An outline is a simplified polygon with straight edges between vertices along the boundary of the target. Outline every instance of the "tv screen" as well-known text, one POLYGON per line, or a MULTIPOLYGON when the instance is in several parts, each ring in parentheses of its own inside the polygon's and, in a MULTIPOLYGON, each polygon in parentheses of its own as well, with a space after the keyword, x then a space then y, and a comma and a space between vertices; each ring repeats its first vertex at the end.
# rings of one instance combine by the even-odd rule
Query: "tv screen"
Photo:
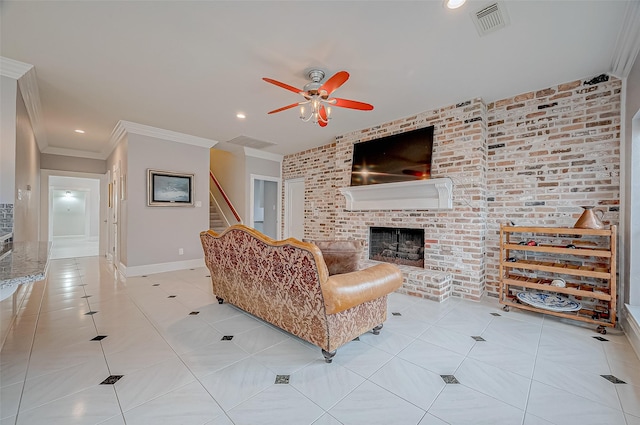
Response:
POLYGON ((434 127, 430 126, 415 130, 368 141, 354 144, 354 148, 351 178, 351 186, 398 182, 429 179, 431 174, 431 163, 433 144, 434 127))

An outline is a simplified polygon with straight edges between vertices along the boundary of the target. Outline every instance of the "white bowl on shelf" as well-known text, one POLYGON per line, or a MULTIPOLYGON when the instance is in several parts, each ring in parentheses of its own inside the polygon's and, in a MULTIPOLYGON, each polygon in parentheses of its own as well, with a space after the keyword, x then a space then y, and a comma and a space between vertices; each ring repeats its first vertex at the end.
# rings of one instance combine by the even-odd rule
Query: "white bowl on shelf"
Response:
POLYGON ((567 297, 557 294, 542 293, 535 291, 524 291, 516 294, 517 298, 522 302, 538 308, 559 312, 565 312, 578 311, 581 307, 581 303, 570 299, 567 297))

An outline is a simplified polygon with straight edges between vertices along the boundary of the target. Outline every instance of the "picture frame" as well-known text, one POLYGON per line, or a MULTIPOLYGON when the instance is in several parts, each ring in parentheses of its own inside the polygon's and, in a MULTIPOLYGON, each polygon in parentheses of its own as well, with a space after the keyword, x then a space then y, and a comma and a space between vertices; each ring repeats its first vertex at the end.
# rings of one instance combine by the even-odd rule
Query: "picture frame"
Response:
POLYGON ((148 169, 147 172, 147 192, 148 196, 147 205, 152 206, 189 207, 194 206, 194 174, 148 169))

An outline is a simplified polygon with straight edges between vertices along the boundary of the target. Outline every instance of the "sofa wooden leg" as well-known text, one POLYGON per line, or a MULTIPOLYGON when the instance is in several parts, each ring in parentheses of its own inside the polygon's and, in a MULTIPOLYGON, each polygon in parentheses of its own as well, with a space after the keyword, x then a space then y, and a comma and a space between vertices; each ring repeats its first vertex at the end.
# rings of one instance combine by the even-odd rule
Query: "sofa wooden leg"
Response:
POLYGON ((382 330, 383 324, 377 325, 379 326, 374 327, 372 331, 374 335, 379 335, 381 328, 382 330))
POLYGON ((216 298, 219 304, 223 304, 224 300, 223 298, 216 296, 216 298))
POLYGON ((329 352, 323 349, 322 348, 322 353, 325 359, 326 364, 327 363, 331 363, 332 362, 332 358, 336 355, 336 350, 329 352))

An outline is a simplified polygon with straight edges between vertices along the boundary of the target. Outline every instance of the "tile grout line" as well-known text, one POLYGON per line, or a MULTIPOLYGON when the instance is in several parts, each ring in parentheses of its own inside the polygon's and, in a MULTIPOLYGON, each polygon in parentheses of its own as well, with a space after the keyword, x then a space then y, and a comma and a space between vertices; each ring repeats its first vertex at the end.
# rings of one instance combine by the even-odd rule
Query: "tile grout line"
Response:
MULTIPOLYGON (((629 425, 629 421, 627 419, 627 413, 624 408, 618 387, 619 386, 614 384, 614 386, 616 393, 617 399, 620 407, 620 411, 621 411, 627 425, 629 425)), ((605 356, 606 362, 607 360, 607 365, 609 369, 609 373, 613 375, 613 371, 610 357, 606 350, 604 345, 602 345, 602 350, 605 356)), ((627 385, 629 385, 628 382, 627 385)))
MULTIPOLYGON (((40 299, 36 321, 33 330, 33 334, 29 350, 29 354, 27 362, 27 366, 25 372, 24 378, 22 383, 22 387, 15 417, 15 423, 17 425, 21 409, 22 401, 26 384, 28 374, 30 366, 33 349, 40 319, 41 311, 43 303, 47 288, 49 284, 49 278, 47 277, 44 281, 44 287, 40 299)), ((15 321, 13 325, 11 326, 15 325, 15 321)))
MULTIPOLYGON (((198 377, 184 361, 179 353, 177 353, 173 346, 169 342, 153 321, 129 293, 127 285, 127 290, 126 292, 127 296, 146 320, 148 322, 176 356, 189 372, 193 376, 194 380, 182 386, 157 396, 141 404, 131 408, 130 410, 157 399, 185 386, 189 385, 193 382, 198 382, 216 404, 224 413, 228 417, 227 413, 223 407, 218 402, 203 384, 198 377)), ((163 291, 166 295, 169 292, 163 291)), ((149 368, 156 364, 148 366, 149 368)), ((232 364, 238 363, 236 361, 232 364)), ((207 324, 212 327, 208 322, 207 324)), ((124 417, 124 411, 123 413, 123 419, 124 417)), ((126 418, 125 420, 125 425, 126 425, 126 418)), ((159 362, 158 364, 163 362, 159 362)), ((117 390, 116 395, 117 397, 117 390)))
MULTIPOLYGON (((462 383, 459 384, 469 389, 491 398, 514 408, 523 412, 522 417, 521 425, 523 424, 526 416, 526 409, 527 403, 525 400, 525 407, 521 408, 500 399, 494 396, 470 387, 462 383)), ((465 360, 469 359, 473 361, 477 361, 481 363, 486 364, 486 363, 468 356, 469 354, 478 343, 480 341, 475 341, 471 349, 467 353, 464 359, 454 372, 454 375, 461 367, 465 360)), ((496 316, 493 316, 489 322, 480 333, 481 336, 495 320, 496 322, 496 316)), ((529 385, 529 391, 531 384, 531 379, 529 385)), ((487 364, 489 366, 494 367, 493 365, 487 364)), ((527 398, 528 400, 528 393, 527 398)))
POLYGON ((544 326, 545 316, 543 315, 537 342, 535 351, 534 356, 534 364, 531 372, 531 376, 529 379, 529 384, 524 409, 524 415, 522 420, 522 424, 524 425, 524 420, 525 422, 527 416, 529 403, 531 395, 531 391, 534 380, 534 376, 538 359, 538 354, 543 331, 544 331, 544 326))
MULTIPOLYGON (((154 311, 150 310, 148 315, 144 313, 138 305, 133 301, 133 297, 135 296, 137 300, 144 301, 144 297, 145 293, 151 293, 150 289, 146 288, 138 293, 137 291, 129 291, 130 289, 137 288, 135 287, 141 283, 138 281, 132 282, 132 285, 124 288, 125 296, 131 300, 134 304, 136 309, 141 312, 144 318, 143 320, 148 323, 152 325, 152 326, 165 342, 168 343, 168 339, 165 340, 165 335, 169 338, 171 335, 167 333, 161 332, 157 329, 161 328, 159 324, 157 328, 154 323, 163 323, 161 320, 156 322, 155 320, 153 321, 149 318, 153 317, 158 317, 160 318, 165 317, 159 314, 156 316, 154 311)), ((551 328, 549 326, 545 327, 550 330, 545 331, 544 326, 540 325, 537 329, 532 329, 538 333, 537 338, 537 343, 535 349, 530 349, 529 353, 533 353, 533 364, 531 365, 532 369, 532 374, 535 373, 536 369, 539 371, 543 370, 543 360, 546 359, 538 354, 545 352, 541 348, 541 341, 542 337, 551 332, 551 328)), ((34 334, 33 332, 34 337, 31 342, 31 346, 29 349, 29 356, 34 355, 34 361, 36 360, 39 353, 38 349, 38 345, 35 345, 35 338, 37 337, 36 332, 39 326, 42 331, 42 326, 46 326, 47 322, 45 320, 46 315, 41 316, 41 309, 46 307, 44 300, 44 296, 47 294, 44 291, 40 299, 40 304, 41 306, 38 310, 38 314, 36 324, 30 326, 34 326, 34 334)), ((362 377, 364 378, 363 382, 353 389, 347 393, 348 394, 344 396, 347 397, 351 394, 365 382, 368 381, 379 387, 383 390, 395 395, 396 396, 407 402, 409 402, 403 398, 399 396, 393 391, 375 383, 371 381, 373 375, 377 373, 388 364, 388 362, 396 358, 400 359, 399 353, 397 353, 392 355, 390 359, 372 373, 367 377, 362 377)), ((534 383, 533 374, 529 379, 528 392, 526 400, 525 405, 523 416, 521 422, 517 422, 517 420, 514 420, 514 423, 527 423, 526 419, 529 414, 527 413, 527 409, 530 403, 532 384, 534 383)), ((445 385, 436 396, 428 409, 424 409, 425 414, 421 416, 423 418, 417 421, 418 423, 426 417, 429 418, 428 414, 429 415, 436 416, 432 413, 429 413, 429 409, 434 408, 433 407, 433 403, 435 403, 439 397, 441 397, 442 392, 446 389, 445 385)), ((229 420, 232 424, 231 418, 228 413, 225 409, 221 409, 218 416, 212 419, 208 419, 209 422, 214 421, 212 423, 216 422, 220 420, 223 420, 225 415, 229 420)), ((420 339, 419 335, 414 337, 415 333, 411 334, 405 334, 401 332, 392 332, 394 333, 401 334, 406 337, 409 336, 408 340, 413 341, 408 344, 410 344, 420 339)), ((499 323, 503 319, 498 319, 494 317, 484 328, 484 329, 481 333, 485 332, 495 323, 499 323)), ((105 420, 104 420, 99 423, 105 423, 110 421, 108 420, 113 420, 116 416, 120 417, 121 415, 126 424, 126 420, 122 411, 122 406, 120 406, 120 401, 118 400, 119 405, 121 413, 105 420)), ((211 394, 207 388, 202 385, 202 381, 196 375, 191 372, 194 377, 196 381, 200 383, 210 397, 219 405, 215 399, 211 394)), ((54 288, 58 288, 58 286, 53 286, 57 284, 61 286, 61 283, 54 280, 48 280, 48 289, 54 288)), ((471 349, 467 350, 466 354, 464 356, 464 360, 471 358, 470 354, 474 347, 478 346, 478 342, 474 342, 471 349)), ((191 381, 191 382, 182 386, 173 389, 167 393, 165 395, 177 390, 180 388, 184 388, 184 386, 191 385, 195 383, 195 381, 191 381)), ((180 348, 173 349, 173 347, 170 343, 169 345, 172 350, 182 362, 184 365, 184 361, 182 361, 182 355, 180 355, 175 351, 180 348)), ((154 398, 144 402, 144 403, 136 406, 140 406, 162 397, 164 395, 160 395, 155 397, 154 398)), ((329 411, 324 409, 320 407, 324 413, 321 414, 320 417, 324 416, 325 414, 333 418, 333 417, 329 411)), ((614 357, 606 356, 607 362, 609 366, 614 359, 614 357)), ((436 323, 444 323, 445 320, 443 315, 436 323)), ((26 383, 25 385, 26 379, 26 374, 23 384, 22 390, 24 394, 26 383)), ((97 331, 97 322, 94 317, 92 317, 94 325, 97 331)), ((429 324, 431 325, 420 334, 421 335, 436 324, 429 324)), ((337 404, 341 402, 344 398, 344 397, 337 401, 332 407, 328 408, 331 409, 337 404)), ((625 417, 627 416, 624 411, 620 409, 622 413, 625 418, 625 421, 630 420, 625 417)), ((197 288, 195 283, 188 282, 185 280, 186 283, 190 283, 193 288, 197 288)), ((510 405, 509 403, 506 403, 500 400, 495 397, 488 396, 503 403, 510 405)), ((303 393, 302 396, 311 401, 315 405, 317 404, 308 397, 307 398, 303 393)), ((263 389, 249 398, 255 397, 258 394, 262 393, 263 389)), ((103 350, 103 356, 105 356, 105 362, 106 358, 105 347, 102 347, 103 350)), ((76 260, 78 265, 82 265, 83 264, 80 260, 76 260)), ((308 363, 307 366, 302 367, 297 371, 305 370, 303 369, 309 365, 308 363)), ((209 376, 210 370, 206 369, 207 376, 209 376)), ((531 418, 537 418, 537 416, 530 414, 531 418)), ((110 321, 108 322, 103 322, 109 326, 110 326, 110 321)), ((341 366, 352 372, 349 368, 345 366, 341 366)), ((83 288, 85 294, 87 293, 87 289, 83 288)), ((526 388, 526 380, 524 381, 525 385, 521 386, 526 388)), ((456 369, 457 372, 460 368, 460 364, 456 369)), ((555 424, 557 421, 557 419, 552 419, 555 424)), ((93 276, 91 273, 87 277, 89 278, 93 276)), ((249 353, 250 356, 253 356, 258 353, 253 354, 249 353)), ((215 327, 208 323, 211 327, 215 329, 215 327)), ((15 417, 16 423, 18 419, 16 413, 16 419, 15 417)), ((294 387, 297 392, 301 391, 294 387)), ((90 304, 88 297, 86 301, 90 304)), ((24 411, 27 412, 32 409, 28 409, 24 411)), ((273 388, 273 385, 270 385, 269 388, 273 388)), ((478 393, 485 394, 481 392, 483 391, 478 391, 478 393)), ((34 367, 37 365, 34 362, 33 366, 34 367)), ((186 364, 185 365, 189 371, 190 370, 186 364)), ((27 396, 31 393, 26 392, 27 396)), ((340 423, 339 422, 336 418, 336 423, 340 423)), ((587 397, 579 396, 581 398, 585 398, 587 397)), ((423 408, 415 406, 422 410, 423 408)), ((444 419, 441 419, 445 422, 448 422, 444 419)), ((82 281, 84 281, 83 277, 81 276, 82 281)), ((612 356, 616 353, 612 352, 612 356)), ((94 278, 89 280, 94 281, 94 278)), ((318 418, 316 418, 315 421, 318 421, 318 418)), ((78 309, 82 307, 79 305, 78 309)), ((534 339, 531 342, 536 339, 534 335, 534 339)), ((110 370, 107 363, 108 370, 110 370)), ((619 422, 624 424, 626 422, 619 422)), ((508 332, 507 335, 511 335, 508 332)), ((366 343, 363 344, 372 345, 366 343)), ((181 345, 175 347, 181 347, 181 345)), ((356 373, 356 374, 361 376, 360 374, 356 373)), ((117 396, 117 390, 116 392, 116 398, 117 396)), ((22 398, 22 392, 20 397, 22 398)), ((591 405, 593 403, 589 401, 591 405)), ((22 416, 24 418, 24 412, 22 416)), ((180 320, 179 318, 175 320, 180 320)), ((410 401, 409 403, 413 405, 410 401)), ((551 423, 553 421, 548 421, 551 423)), ((142 286, 139 288, 142 289, 142 286)), ((228 409, 232 410, 233 408, 228 409)), ((540 381, 536 381, 536 383, 540 381)), ((618 397, 619 399, 619 392, 618 397)), ((515 334, 518 335, 518 333, 515 334)), ((604 364, 601 365, 604 366, 604 364)), ((545 322, 540 322, 543 323, 545 322)), ((374 347, 376 346, 371 346, 374 347)), ((242 350, 245 351, 247 350, 242 350)), ((411 363, 413 362, 408 362, 411 363)), ((600 362, 603 363, 605 362, 600 362)), ((392 388, 394 387, 389 387, 392 388)), ((115 387, 114 390, 115 392, 115 387)), ((478 390, 473 390, 476 391, 478 390)), ((523 409, 518 409, 521 410, 523 409)), ((235 417, 235 412, 234 415, 235 417)), ((446 419, 446 414, 445 417, 446 419)), ((634 415, 629 415, 632 416, 634 415)), ((632 420, 634 419, 629 419, 632 420)), ((102 346, 102 342, 101 345, 102 346)))
MULTIPOLYGON (((526 419, 528 411, 529 403, 531 395, 531 391, 534 380, 534 377, 538 361, 538 355, 543 332, 544 332, 544 324, 546 317, 543 313, 542 320, 538 337, 538 341, 536 345, 536 349, 534 355, 534 363, 529 384, 528 392, 527 397, 525 404, 525 408, 523 420, 523 425, 526 419)), ((557 423, 553 425, 558 425, 557 423)))
MULTIPOLYGON (((584 395, 575 393, 557 386, 552 383, 548 383, 536 380, 532 378, 532 382, 537 382, 544 385, 552 387, 559 390, 564 391, 572 395, 583 399, 588 400, 592 403, 603 407, 621 412, 624 417, 626 413, 622 407, 622 404, 616 387, 614 387, 616 395, 620 407, 621 408, 617 409, 600 401, 591 399, 584 395)), ((610 374, 611 372, 608 357, 604 349, 604 345, 601 345, 602 352, 607 360, 607 366, 609 369, 610 374)), ((547 328, 555 330, 559 329, 554 325, 547 328)), ((545 321, 549 320, 546 315, 543 318, 543 326, 545 321)), ((537 352, 536 354, 536 364, 537 362, 537 352)), ((574 366, 566 366, 572 368, 574 366)), ((556 425, 562 425, 561 423, 556 425)), ((544 330, 544 326, 543 327, 543 332, 544 330)), ((626 423, 626 417, 625 420, 626 423)))
MULTIPOLYGON (((117 392, 114 385, 112 385, 112 389, 114 393, 124 424, 126 425, 127 421, 117 392)), ((111 369, 106 355, 102 341, 101 340, 97 342, 101 345, 100 346, 107 370, 110 376, 112 375, 111 369)), ((97 336, 99 332, 95 319, 95 315, 90 315, 95 330, 97 336)), ((89 309, 89 311, 93 311, 91 305, 90 298, 85 298, 89 309)), ((91 294, 87 294, 86 284, 82 286, 85 297, 86 296, 91 294)), ((79 274, 81 283, 86 283, 83 276, 79 274)), ((74 258, 74 260, 77 265, 77 258, 74 258)), ((119 415, 113 416, 115 417, 119 415)))
MULTIPOLYGON (((435 322, 430 324, 425 330, 418 335, 414 337, 401 333, 400 335, 406 336, 412 339, 410 343, 404 348, 398 352, 392 355, 390 359, 385 362, 377 369, 367 377, 363 377, 364 381, 354 388, 339 401, 343 400, 359 388, 366 382, 375 385, 383 390, 388 392, 402 400, 421 410, 425 410, 418 423, 423 420, 426 415, 429 414, 429 409, 431 408, 446 386, 442 388, 431 404, 428 409, 424 409, 410 401, 386 388, 385 388, 369 379, 373 376, 388 364, 395 359, 399 359, 401 361, 406 362, 421 368, 431 373, 436 373, 412 362, 399 357, 399 354, 417 341, 425 342, 419 338, 430 329, 438 323, 444 316, 435 322)), ((387 353, 386 351, 376 347, 363 341, 360 342, 387 353)), ((363 376, 350 369, 345 367, 349 371, 359 376, 363 376)), ((336 402, 333 407, 340 402, 336 402)))

